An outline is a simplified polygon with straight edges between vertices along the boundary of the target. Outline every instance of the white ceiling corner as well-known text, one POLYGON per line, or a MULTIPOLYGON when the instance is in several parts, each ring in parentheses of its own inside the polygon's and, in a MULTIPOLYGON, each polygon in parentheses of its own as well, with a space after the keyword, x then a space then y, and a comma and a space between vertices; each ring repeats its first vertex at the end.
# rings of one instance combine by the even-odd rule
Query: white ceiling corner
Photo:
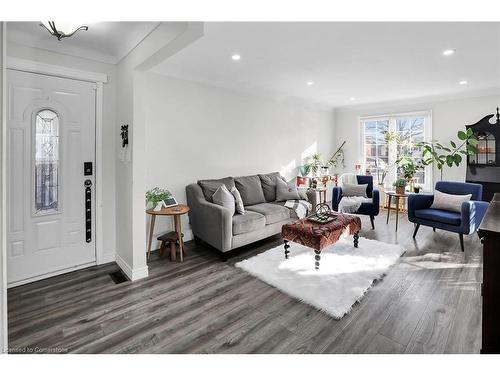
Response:
POLYGON ((7 22, 7 41, 59 53, 88 59, 106 63, 115 64, 125 57, 131 50, 159 25, 159 22, 106 22, 82 23, 89 26, 89 31, 81 31, 69 38, 59 41, 36 22, 7 22))

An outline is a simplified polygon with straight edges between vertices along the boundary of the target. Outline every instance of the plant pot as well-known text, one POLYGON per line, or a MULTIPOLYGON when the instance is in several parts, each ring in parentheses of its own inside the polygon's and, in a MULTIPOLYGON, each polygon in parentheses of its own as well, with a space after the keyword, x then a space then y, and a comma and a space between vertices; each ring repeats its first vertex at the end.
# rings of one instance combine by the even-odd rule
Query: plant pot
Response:
POLYGON ((419 187, 414 186, 413 191, 418 194, 419 193, 421 188, 419 187))
POLYGON ((405 194, 405 187, 401 186, 397 186, 396 189, 396 194, 403 195, 405 194))
POLYGON ((153 210, 156 212, 161 211, 163 207, 164 204, 163 201, 161 201, 157 203, 153 210))

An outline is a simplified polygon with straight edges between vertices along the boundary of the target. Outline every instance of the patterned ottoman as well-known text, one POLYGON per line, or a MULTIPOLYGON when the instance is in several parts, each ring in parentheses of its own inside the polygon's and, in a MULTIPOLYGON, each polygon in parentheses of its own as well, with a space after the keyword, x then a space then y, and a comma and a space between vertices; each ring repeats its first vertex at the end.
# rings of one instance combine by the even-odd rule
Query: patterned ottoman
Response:
POLYGON ((361 221, 359 217, 350 215, 338 214, 338 216, 334 221, 324 224, 312 222, 305 218, 282 226, 282 236, 284 240, 285 258, 288 259, 289 249, 290 248, 289 241, 294 242, 312 248, 315 253, 315 268, 319 270, 320 262, 320 253, 324 248, 337 242, 343 234, 354 234, 354 247, 358 247, 359 232, 361 229, 361 221))

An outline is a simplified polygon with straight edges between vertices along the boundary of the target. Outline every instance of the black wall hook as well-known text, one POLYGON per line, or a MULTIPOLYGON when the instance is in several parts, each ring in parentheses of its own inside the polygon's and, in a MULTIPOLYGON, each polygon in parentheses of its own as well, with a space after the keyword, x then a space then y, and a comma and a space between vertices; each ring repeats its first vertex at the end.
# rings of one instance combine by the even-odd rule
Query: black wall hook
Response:
POLYGON ((122 148, 125 148, 128 144, 128 126, 130 125, 126 124, 128 125, 122 125, 121 128, 121 134, 122 144, 122 148))

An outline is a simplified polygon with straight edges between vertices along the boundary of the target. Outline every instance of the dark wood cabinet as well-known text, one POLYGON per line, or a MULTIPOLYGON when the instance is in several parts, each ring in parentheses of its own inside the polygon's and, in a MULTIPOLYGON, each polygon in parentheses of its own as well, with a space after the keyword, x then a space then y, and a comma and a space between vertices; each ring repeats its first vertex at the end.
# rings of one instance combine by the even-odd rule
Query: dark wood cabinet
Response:
POLYGON ((481 353, 500 353, 500 193, 494 194, 478 232, 483 244, 483 272, 482 295, 482 346, 481 353))
POLYGON ((495 192, 500 192, 500 117, 499 110, 497 107, 497 113, 488 115, 484 117, 476 123, 465 127, 472 129, 479 141, 478 147, 479 151, 478 154, 467 157, 467 168, 466 181, 469 182, 479 183, 483 185, 483 200, 487 201, 491 200, 495 192), (496 122, 491 121, 496 115, 496 122))

